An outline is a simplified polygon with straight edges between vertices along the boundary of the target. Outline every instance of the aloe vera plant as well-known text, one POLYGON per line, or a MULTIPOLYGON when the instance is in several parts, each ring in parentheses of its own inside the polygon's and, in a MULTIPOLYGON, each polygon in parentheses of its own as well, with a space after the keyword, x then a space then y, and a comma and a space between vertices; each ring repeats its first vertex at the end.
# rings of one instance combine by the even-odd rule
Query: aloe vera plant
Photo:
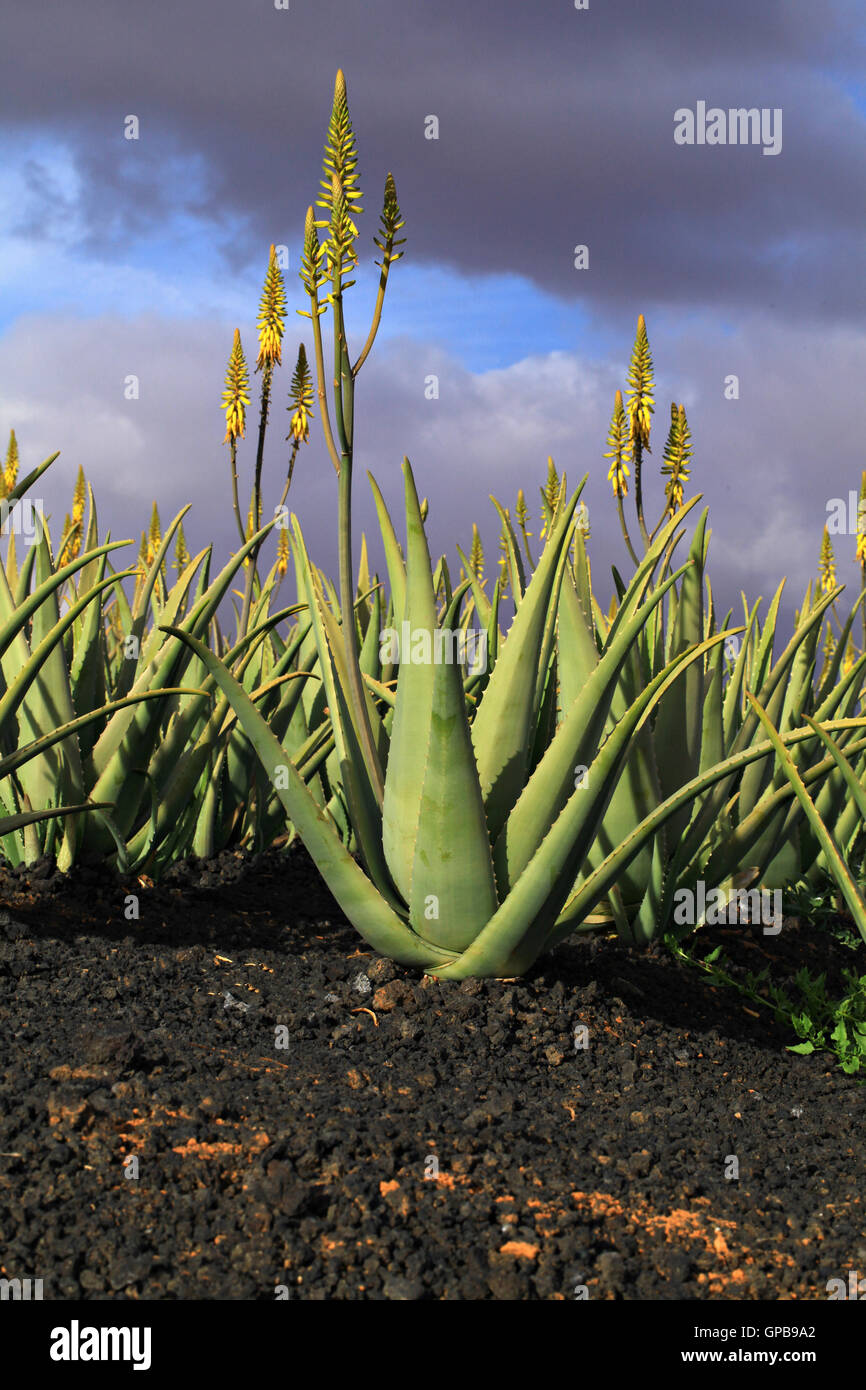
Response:
MULTIPOLYGON (((228 698, 278 791, 280 800, 340 905, 367 941, 385 954, 443 977, 521 974, 561 932, 561 915, 585 855, 598 836, 607 806, 648 718, 691 666, 725 641, 722 633, 676 652, 610 728, 607 714, 623 668, 655 610, 690 564, 655 584, 651 578, 683 516, 679 512, 659 534, 627 589, 601 659, 586 679, 538 762, 533 755, 579 492, 566 502, 563 488, 544 549, 470 721, 464 671, 453 661, 402 659, 393 704, 367 685, 367 716, 384 773, 384 795, 380 806, 363 752, 347 669, 345 633, 336 604, 309 560, 299 524, 293 523, 293 542, 311 616, 360 863, 352 858, 333 824, 298 776, 287 753, 226 667, 191 634, 174 634, 189 644, 228 698)), ((458 588, 441 623, 436 607, 433 570, 409 461, 404 463, 406 520, 403 621, 435 651, 437 631, 452 631, 469 585, 458 588)), ((674 794, 637 828, 632 842, 639 846, 696 794, 729 773, 725 766, 705 769, 694 788, 674 794)), ((768 742, 741 755, 743 765, 773 752, 768 742)), ((348 640, 357 640, 353 621, 348 640)))
MULTIPOLYGON (((215 579, 209 583, 210 549, 185 562, 173 587, 166 586, 164 568, 169 546, 181 527, 183 512, 174 519, 141 572, 131 608, 122 584, 137 571, 114 572, 109 557, 125 541, 100 545, 93 492, 89 490, 89 519, 84 553, 63 565, 54 561, 47 522, 19 566, 12 535, 4 568, 0 568, 0 666, 5 687, 0 707, 0 808, 0 843, 9 862, 31 862, 44 853, 55 854, 60 868, 68 868, 80 854, 114 856, 120 868, 157 869, 170 859, 189 852, 212 853, 242 826, 246 834, 268 836, 267 786, 255 797, 257 759, 224 700, 214 705, 214 683, 185 646, 159 631, 160 618, 209 636, 251 694, 280 729, 289 725, 306 675, 297 669, 297 654, 306 629, 299 627, 285 643, 275 634, 275 626, 299 612, 297 605, 272 612, 276 572, 258 587, 249 629, 232 647, 220 634, 216 613, 237 572, 271 527, 255 532, 215 579), (57 826, 57 808, 63 809, 64 826, 57 826)), ((75 507, 61 549, 66 555, 77 552, 84 513, 75 507)), ((19 485, 18 493, 29 487, 54 458, 19 485)))

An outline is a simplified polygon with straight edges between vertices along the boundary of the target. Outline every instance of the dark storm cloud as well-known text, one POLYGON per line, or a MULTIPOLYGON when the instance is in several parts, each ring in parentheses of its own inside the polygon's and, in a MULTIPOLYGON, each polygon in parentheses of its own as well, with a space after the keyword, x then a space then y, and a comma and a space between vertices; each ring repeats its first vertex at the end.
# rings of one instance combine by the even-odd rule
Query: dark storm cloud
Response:
MULTIPOLYGON (((260 258, 263 244, 296 237, 305 207, 316 190, 335 67, 346 69, 367 198, 362 233, 368 239, 375 226, 384 172, 394 170, 413 254, 472 271, 515 271, 565 298, 580 295, 595 309, 633 314, 635 306, 708 304, 731 316, 745 306, 783 316, 841 318, 862 314, 866 263, 862 234, 866 162, 863 117, 844 85, 863 80, 863 13, 859 4, 782 0, 648 4, 643 0, 591 4, 586 12, 561 4, 390 1, 362 6, 339 0, 293 0, 287 12, 271 3, 80 2, 11 8, 4 18, 5 66, 0 109, 7 124, 51 130, 73 144, 82 174, 86 241, 105 252, 184 210, 206 219, 233 265, 260 258), (782 108, 783 153, 766 158, 759 148, 676 147, 673 111, 701 99, 717 105, 782 108), (181 153, 202 160, 202 176, 185 187, 173 162, 181 153), (137 145, 122 139, 122 119, 138 114, 143 134, 137 145), (590 246, 590 271, 574 271, 571 248, 579 242, 590 246), (424 116, 439 117, 440 140, 424 140, 424 116)), ((22 223, 35 236, 57 203, 35 170, 32 207, 22 223)))
MULTIPOLYGON (((702 492, 713 525, 710 571, 719 608, 741 610, 739 590, 769 599, 784 572, 790 577, 782 609, 789 617, 815 572, 828 503, 859 484, 861 462, 859 401, 866 364, 866 339, 843 326, 827 332, 817 353, 809 328, 783 329, 751 319, 742 332, 708 346, 700 324, 658 330, 654 338, 658 368, 657 415, 645 478, 648 512, 664 505, 659 471, 668 402, 687 400, 696 451, 689 495, 702 492), (721 383, 733 368, 740 375, 741 400, 726 401, 721 383)), ((157 497, 164 522, 191 502, 185 530, 193 551, 213 540, 219 564, 236 544, 229 503, 228 459, 218 398, 226 325, 218 321, 147 318, 91 321, 53 317, 20 319, 0 340, 0 378, 9 401, 3 417, 16 425, 25 470, 60 447, 62 454, 42 485, 46 514, 61 522, 80 463, 95 487, 102 533, 136 540, 157 497), (133 368, 140 377, 140 399, 125 399, 124 374, 133 368)), ((406 452, 430 504, 429 533, 433 556, 444 550, 457 573, 456 541, 467 547, 476 520, 486 543, 488 575, 495 570, 498 534, 490 493, 512 508, 519 486, 525 488, 535 536, 549 452, 574 486, 585 473, 592 531, 590 550, 598 592, 605 604, 611 589, 609 565, 625 560, 602 454, 613 392, 622 382, 625 365, 562 352, 536 357, 484 374, 471 373, 453 356, 413 339, 393 340, 376 350, 358 380, 356 541, 365 529, 381 574, 383 557, 366 472, 375 474, 402 534, 400 457, 406 452), (431 372, 439 377, 439 398, 425 399, 425 380, 431 372)), ((335 571, 335 478, 321 439, 318 412, 310 444, 299 457, 290 498, 318 564, 335 571)), ((285 477, 287 416, 274 411, 265 469, 267 506, 277 500, 285 477)), ((840 578, 853 597, 860 588, 852 535, 835 539, 840 578)), ((248 496, 254 448, 252 428, 238 455, 244 497, 248 496)))

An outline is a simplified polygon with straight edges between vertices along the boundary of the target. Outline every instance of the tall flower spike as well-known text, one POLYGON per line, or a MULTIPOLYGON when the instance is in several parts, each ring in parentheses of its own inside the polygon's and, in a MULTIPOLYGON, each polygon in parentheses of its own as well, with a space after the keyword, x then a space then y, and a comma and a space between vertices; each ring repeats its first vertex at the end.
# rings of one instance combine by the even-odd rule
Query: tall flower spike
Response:
MULTIPOLYGON (((319 289, 326 281, 326 269, 325 246, 320 245, 312 205, 307 210, 305 222, 304 239, 299 276, 309 297, 314 301, 319 289)), ((321 316, 326 310, 328 304, 324 303, 317 307, 317 316, 321 316)), ((312 311, 296 310, 300 315, 312 319, 312 311)))
POLYGON ((637 332, 628 374, 627 412, 632 443, 638 438, 645 450, 650 453, 651 416, 654 412, 654 395, 653 366, 644 317, 641 313, 638 320, 637 332))
POLYGON ((228 362, 223 394, 222 407, 226 416, 226 432, 223 443, 244 437, 246 407, 250 405, 248 372, 240 338, 240 331, 235 329, 233 345, 228 362))
POLYGON ((469 564, 473 575, 480 582, 484 579, 484 555, 480 536, 477 525, 473 522, 473 535, 469 558, 469 564))
POLYGON ((527 533, 526 529, 528 520, 528 511, 525 498, 524 490, 522 488, 518 490, 515 513, 518 524, 524 534, 528 534, 531 538, 532 533, 527 533))
POLYGON ((664 449, 661 473, 668 476, 669 480, 665 488, 667 503, 666 511, 671 517, 683 505, 684 485, 689 480, 690 462, 693 448, 684 406, 671 403, 671 425, 664 449))
POLYGON ((284 577, 288 569, 289 555, 289 546, 288 531, 284 528, 279 531, 277 551, 277 571, 280 577, 284 577))
POLYGON ((77 525, 82 522, 84 513, 86 494, 86 481, 83 468, 80 464, 73 493, 73 504, 71 518, 72 525, 77 525))
MULTIPOLYGON (((357 233, 349 213, 349 206, 338 175, 335 172, 332 176, 332 203, 330 227, 330 233, 324 245, 325 267, 328 278, 334 280, 336 264, 340 265, 340 286, 344 290, 356 282, 342 279, 359 263, 355 243, 357 233)), ((329 303, 333 296, 333 289, 328 297, 329 303)))
POLYGON ((548 456, 548 475, 546 483, 540 490, 543 512, 543 523, 539 538, 544 539, 548 532, 560 490, 560 481, 552 456, 548 456))
POLYGON ((68 512, 65 517, 61 539, 61 555, 64 563, 69 563, 78 557, 81 547, 81 537, 80 526, 74 524, 68 512))
POLYGON ((500 593, 504 596, 508 590, 509 573, 508 554, 508 540, 504 524, 503 525, 499 542, 498 579, 500 586, 500 593))
POLYGON ((293 411, 290 422, 291 436, 296 444, 309 441, 309 422, 313 417, 313 383, 304 345, 302 342, 299 346, 298 356, 290 390, 290 405, 286 408, 293 411))
POLYGON ((383 209, 380 215, 381 230, 373 239, 376 246, 382 253, 382 261, 374 262, 384 270, 406 253, 393 249, 406 243, 406 238, 396 239, 396 232, 404 226, 404 222, 397 199, 395 182, 390 171, 386 177, 383 204, 383 209))
POLYGON ((3 473, 3 482, 5 489, 4 495, 11 491, 16 484, 19 465, 19 454, 17 441, 14 428, 10 432, 8 446, 3 473))
POLYGON ((332 225, 334 192, 333 176, 336 175, 345 199, 351 238, 357 238, 358 230, 352 219, 354 214, 363 212, 360 202, 362 195, 358 182, 356 141, 349 114, 345 76, 340 68, 336 76, 332 111, 326 140, 321 185, 323 196, 316 205, 326 210, 327 218, 316 225, 327 227, 332 225))
POLYGON ((820 587, 822 592, 826 593, 831 591, 836 585, 836 576, 835 557, 827 526, 825 525, 823 532, 819 566, 820 587))
POLYGON ((623 498, 628 494, 628 480, 630 473, 628 462, 632 453, 632 445, 623 403, 622 392, 617 389, 614 408, 607 440, 608 450, 603 457, 611 461, 607 477, 612 485, 614 497, 623 498))
POLYGON ((866 471, 862 471, 861 484, 859 496, 856 559, 866 571, 866 471))
POLYGON ((147 561, 148 565, 152 564, 161 541, 161 523, 156 501, 154 500, 153 504, 151 521, 148 535, 147 554, 147 561))
POLYGON ((286 294, 282 273, 277 263, 275 246, 271 244, 269 261, 262 292, 258 321, 259 337, 259 351, 256 363, 256 372, 266 366, 281 363, 281 340, 283 335, 286 310, 286 294))
POLYGON ((175 556, 172 567, 180 573, 185 569, 189 562, 190 557, 186 543, 182 522, 181 522, 176 533, 175 556))

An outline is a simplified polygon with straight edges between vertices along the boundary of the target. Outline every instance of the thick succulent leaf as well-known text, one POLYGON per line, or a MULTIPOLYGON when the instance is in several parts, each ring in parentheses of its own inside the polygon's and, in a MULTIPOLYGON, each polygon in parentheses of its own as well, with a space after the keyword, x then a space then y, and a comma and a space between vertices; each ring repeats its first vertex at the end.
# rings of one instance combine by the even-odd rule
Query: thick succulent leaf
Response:
POLYGON ((508 512, 501 505, 495 497, 490 497, 499 515, 502 525, 506 546, 506 555, 512 592, 516 606, 519 606, 526 588, 526 578, 519 546, 508 512))
MULTIPOLYGON (((494 863, 501 896, 516 881, 541 844, 552 821, 565 806, 576 786, 586 785, 578 780, 594 758, 607 722, 612 699, 623 665, 628 659, 640 632, 654 608, 672 588, 683 571, 677 571, 655 590, 641 607, 635 608, 629 600, 630 619, 610 635, 601 658, 589 676, 556 732, 547 751, 527 782, 494 845, 494 863)), ((521 611, 526 609, 532 590, 531 582, 521 611)), ((642 585, 642 576, 636 575, 631 584, 642 585)))
POLYGON ((383 542, 395 616, 398 622, 402 621, 405 611, 406 579, 405 563, 389 513, 381 492, 372 474, 367 473, 374 498, 383 542))
POLYGON ((422 526, 423 555, 427 556, 427 565, 420 561, 415 517, 408 501, 415 492, 411 467, 406 459, 403 465, 407 521, 407 545, 412 547, 413 562, 407 565, 403 618, 398 628, 401 651, 396 698, 385 783, 382 817, 382 841, 386 860, 393 880, 406 903, 412 899, 412 877, 425 771, 425 755, 429 739, 433 699, 434 671, 433 662, 413 659, 412 644, 419 638, 419 653, 426 631, 429 640, 429 624, 436 622, 432 575, 422 526))
MULTIPOLYGON (((357 837, 358 847, 368 872, 378 890, 398 909, 403 906, 394 891, 382 843, 382 815, 362 750, 349 689, 348 667, 341 628, 325 598, 318 573, 311 566, 298 520, 292 517, 293 535, 292 540, 304 586, 304 594, 315 634, 321 676, 335 737, 335 783, 345 795, 350 823, 357 837)), ((365 692, 371 729, 381 762, 385 751, 385 734, 369 692, 365 692)))
POLYGON ((491 619, 492 609, 491 601, 484 592, 482 584, 476 575, 468 559, 458 544, 455 547, 462 563, 464 572, 471 586, 473 600, 478 617, 478 620, 482 627, 487 627, 491 619))
POLYGON ((451 951, 463 950, 483 927, 498 907, 484 809, 466 713, 460 665, 454 660, 436 658, 437 623, 430 558, 411 469, 405 468, 407 528, 407 606, 414 644, 418 634, 426 634, 431 659, 423 664, 401 662, 396 701, 395 728, 386 782, 386 812, 392 829, 397 822, 412 825, 414 845, 409 887, 410 922, 416 933, 451 951), (412 749, 396 733, 409 727, 400 718, 408 700, 420 703, 426 718, 426 732, 412 749))
POLYGON ((0 816, 0 836, 4 836, 24 827, 39 823, 97 810, 104 808, 104 803, 85 802, 77 805, 29 811, 9 816, 0 816))
MULTIPOLYGON (((568 900, 558 918, 550 940, 551 945, 577 929, 609 891, 632 860, 656 834, 672 812, 705 793, 717 782, 736 775, 753 761, 774 755, 774 747, 769 741, 761 741, 727 758, 716 767, 704 771, 662 803, 619 845, 568 900)), ((708 886, 723 881, 739 868, 741 857, 737 855, 734 870, 720 862, 715 869, 708 866, 704 872, 708 886)), ((787 733, 782 740, 786 747, 802 740, 814 738, 813 729, 804 728, 787 733)), ((696 866, 689 871, 677 875, 679 882, 694 881, 700 874, 696 866)), ((779 800, 772 809, 784 799, 792 796, 793 792, 786 788, 774 794, 779 800)))
POLYGON ((520 974, 537 957, 568 895, 577 867, 596 833, 608 801, 631 750, 634 737, 670 685, 690 662, 702 660, 705 652, 721 639, 717 637, 678 657, 655 678, 621 720, 591 763, 586 781, 575 789, 534 855, 491 920, 454 964, 432 972, 446 978, 520 974))
MULTIPOLYGON (((757 699, 749 692, 749 699, 773 747, 780 765, 793 789, 811 829, 820 843, 827 864, 863 938, 866 943, 866 903, 849 868, 818 812, 798 769, 780 736, 757 699)), ((832 740, 813 726, 841 768, 844 760, 832 740)))
POLYGON ((218 659, 199 641, 181 629, 173 629, 174 636, 189 645, 207 666, 233 707, 241 724, 254 746, 270 779, 274 781, 282 804, 339 905, 362 936, 379 952, 402 964, 426 968, 438 959, 449 960, 453 956, 419 939, 411 929, 389 906, 341 842, 325 812, 317 805, 295 768, 244 691, 218 659))
MULTIPOLYGON (((653 743, 661 792, 666 797, 697 774, 700 766, 703 713, 704 673, 699 665, 692 665, 682 680, 675 683, 660 703, 655 722, 653 743)), ((690 552, 691 565, 684 575, 678 597, 672 646, 668 660, 702 640, 704 631, 703 592, 707 513, 705 509, 697 524, 690 552)), ((685 809, 673 819, 668 829, 674 837, 681 833, 687 822, 689 810, 685 809)))
POLYGON ((21 601, 13 604, 11 612, 0 614, 0 656, 4 655, 18 634, 24 630, 28 622, 50 594, 59 591, 67 580, 90 561, 95 554, 107 553, 129 543, 130 542, 108 542, 93 553, 80 556, 74 561, 56 570, 21 601))
POLYGON ((22 764, 70 736, 78 733, 89 725, 117 709, 143 700, 160 698, 167 693, 190 693, 186 686, 176 690, 147 692, 110 703, 104 707, 97 708, 75 718, 67 724, 55 729, 29 744, 22 744, 12 753, 0 760, 0 777, 6 777, 22 764))
POLYGON ((572 516, 580 494, 579 489, 563 510, 523 597, 472 724, 472 737, 491 838, 495 839, 525 785, 540 701, 539 672, 546 672, 546 663, 542 665, 545 643, 549 640, 559 598, 559 588, 568 554, 572 516))
MULTIPOLYGON (((130 777, 131 770, 148 766, 159 739, 161 704, 157 701, 137 706, 132 711, 122 710, 114 715, 94 748, 93 761, 97 779, 92 795, 115 804, 115 822, 123 836, 131 831, 145 788, 144 779, 130 777)), ((241 547, 197 601, 182 625, 182 630, 191 636, 206 629, 226 594, 235 575, 252 549, 261 543, 276 522, 270 521, 241 547)), ((178 639, 163 642, 154 660, 139 674, 131 693, 174 684, 189 660, 189 646, 178 639)))

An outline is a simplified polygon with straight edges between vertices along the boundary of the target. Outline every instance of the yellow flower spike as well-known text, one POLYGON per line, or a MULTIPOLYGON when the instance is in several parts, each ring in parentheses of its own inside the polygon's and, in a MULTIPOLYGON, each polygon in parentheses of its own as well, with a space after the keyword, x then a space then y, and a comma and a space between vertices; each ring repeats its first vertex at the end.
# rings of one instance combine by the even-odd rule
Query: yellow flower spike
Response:
POLYGON ((281 271, 277 263, 275 246, 271 244, 269 261, 262 292, 258 321, 259 335, 259 351, 255 370, 281 363, 281 340, 283 335, 286 310, 286 298, 285 287, 281 271))
POLYGON ((65 517, 61 538, 60 557, 63 563, 69 563, 78 557, 81 547, 81 530, 80 525, 76 525, 68 512, 65 517))
POLYGON ((15 486, 17 479, 19 464, 19 454, 17 440, 14 429, 11 429, 2 480, 3 484, 3 496, 7 495, 15 486))
POLYGON ((617 390, 607 441, 608 451, 604 453, 604 458, 612 460, 607 477, 611 483, 614 497, 621 498, 627 496, 630 473, 627 460, 631 457, 632 447, 621 391, 617 390))
POLYGON ((540 490, 543 514, 542 523, 539 539, 544 540, 547 536, 560 491, 560 482, 558 473, 552 456, 548 456, 548 475, 546 483, 540 490))
POLYGON ((866 471, 863 471, 861 477, 861 485, 859 497, 857 538, 856 547, 856 559, 866 571, 866 471))
POLYGON ((654 395, 653 366, 644 316, 641 314, 638 319, 637 331, 628 374, 628 385, 627 410, 631 441, 639 440, 643 448, 650 452, 651 417, 654 412, 654 395))
POLYGON ((836 585, 836 576, 835 557, 827 526, 825 525, 823 532, 819 566, 820 587, 822 592, 830 592, 836 585))
POLYGON ((299 346, 297 361, 290 389, 290 405, 286 408, 293 411, 290 422, 291 432, 290 436, 296 444, 309 441, 309 422, 313 417, 313 383, 304 345, 302 342, 299 346))
POLYGON ((226 417, 226 432, 223 443, 244 437, 246 407, 250 405, 249 390, 249 379, 239 331, 236 329, 227 368, 222 404, 226 417))
POLYGON ((484 554, 481 540, 477 525, 473 522, 473 535, 469 558, 470 568, 474 577, 480 582, 484 579, 484 554))
POLYGON ((670 477, 665 489, 667 501, 666 514, 672 517, 683 504, 684 492, 684 484, 689 481, 690 462, 693 448, 684 406, 671 403, 671 424, 664 450, 661 474, 670 477))
POLYGON ((288 569, 289 555, 289 546, 288 531, 282 528, 279 533, 277 552, 277 571, 281 578, 285 575, 288 569))
POLYGON ((340 68, 336 76, 332 111, 327 136, 320 183, 324 196, 316 204, 328 212, 327 220, 319 225, 331 226, 334 208, 334 175, 338 180, 346 206, 347 230, 352 241, 358 236, 358 228, 352 220, 352 214, 364 212, 359 202, 362 196, 358 183, 356 139, 349 114, 345 76, 340 68))
POLYGON ((172 567, 180 573, 185 569, 189 562, 190 557, 186 543, 182 522, 181 522, 176 533, 175 556, 172 567))
POLYGON ((147 565, 152 564, 161 541, 161 523, 156 502, 154 499, 147 544, 147 565))
POLYGON ((253 503, 252 499, 248 510, 247 525, 247 539, 251 538, 257 529, 261 527, 262 513, 261 501, 259 502, 258 513, 258 527, 253 524, 253 503))
POLYGON ((80 523, 83 519, 86 494, 86 481, 83 468, 80 464, 73 494, 73 503, 71 519, 73 525, 80 523))

